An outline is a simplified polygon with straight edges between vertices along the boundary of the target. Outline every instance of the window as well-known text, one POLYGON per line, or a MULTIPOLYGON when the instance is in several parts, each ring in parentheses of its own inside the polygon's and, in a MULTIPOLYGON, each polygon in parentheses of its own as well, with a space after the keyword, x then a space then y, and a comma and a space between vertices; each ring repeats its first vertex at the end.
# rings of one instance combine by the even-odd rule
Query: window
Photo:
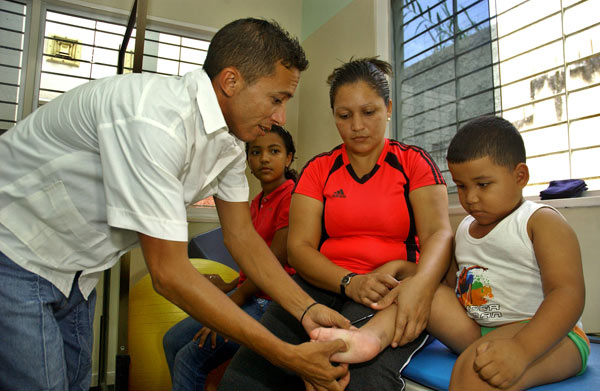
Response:
POLYGON ((455 190, 447 171, 445 156, 448 143, 462 123, 478 115, 497 113, 512 122, 520 131, 525 142, 531 174, 529 186, 525 190, 525 195, 533 195, 546 188, 549 181, 556 179, 580 178, 585 180, 590 190, 600 189, 600 106, 596 103, 600 98, 600 17, 597 1, 555 0, 505 0, 500 2, 464 0, 402 0, 392 2, 394 24, 396 71, 396 137, 406 142, 419 145, 430 151, 444 172, 451 192, 455 190))
POLYGON ((395 127, 397 131, 396 137, 404 142, 421 146, 430 152, 442 171, 451 191, 453 187, 445 159, 447 147, 458 126, 462 123, 477 116, 495 112, 494 76, 492 71, 493 55, 488 1, 458 0, 413 0, 415 1, 392 1, 394 35, 397 49, 395 53, 396 104, 395 127))
POLYGON ((24 72, 23 63, 25 40, 27 5, 23 2, 8 0, 0 0, 0 121, 0 134, 14 125, 21 115, 19 108, 22 101, 24 72))
MULTIPOLYGON (((47 9, 45 21, 43 54, 39 87, 39 103, 43 104, 64 92, 88 81, 116 74, 118 53, 126 28, 125 23, 121 24, 47 9)), ((145 34, 143 72, 156 73, 166 75, 181 75, 202 65, 210 41, 148 29, 145 34)), ((135 45, 135 29, 128 45, 125 63, 125 70, 130 72, 133 65, 133 52, 135 45)))
MULTIPOLYGON (((66 91, 92 80, 117 74, 118 53, 127 25, 99 19, 65 13, 61 11, 46 10, 43 53, 39 86, 39 105, 44 104, 66 91)), ((146 73, 155 73, 167 76, 180 76, 201 66, 204 62, 209 44, 208 40, 148 29, 145 31, 144 55, 142 71, 146 73)), ((125 72, 131 72, 133 65, 133 52, 135 45, 135 28, 128 45, 125 61, 125 72)), ((215 207, 212 196, 198 202, 197 207, 215 207)))

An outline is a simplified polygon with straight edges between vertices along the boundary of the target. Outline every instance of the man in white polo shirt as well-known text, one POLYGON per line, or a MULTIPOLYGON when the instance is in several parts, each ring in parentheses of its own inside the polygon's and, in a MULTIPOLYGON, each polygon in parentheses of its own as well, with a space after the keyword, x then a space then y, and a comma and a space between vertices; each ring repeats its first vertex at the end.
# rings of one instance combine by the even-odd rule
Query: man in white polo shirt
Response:
POLYGON ((254 19, 234 20, 218 32, 211 42, 204 67, 177 79, 145 74, 118 76, 93 81, 68 92, 40 108, 0 137, 0 286, 0 389, 55 390, 89 389, 91 373, 92 323, 96 284, 102 271, 114 265, 121 255, 140 244, 156 291, 208 326, 257 351, 277 365, 295 371, 319 389, 342 390, 347 382, 347 367, 333 367, 328 359, 332 353, 346 349, 343 341, 321 344, 288 345, 274 336, 234 304, 190 265, 187 254, 186 206, 214 194, 226 244, 251 279, 301 321, 308 331, 320 325, 349 328, 347 319, 324 306, 316 305, 288 276, 252 226, 248 204, 248 187, 244 172, 245 164, 244 141, 252 140, 274 124, 285 123, 285 105, 295 91, 301 72, 309 65, 298 42, 275 23, 254 19))

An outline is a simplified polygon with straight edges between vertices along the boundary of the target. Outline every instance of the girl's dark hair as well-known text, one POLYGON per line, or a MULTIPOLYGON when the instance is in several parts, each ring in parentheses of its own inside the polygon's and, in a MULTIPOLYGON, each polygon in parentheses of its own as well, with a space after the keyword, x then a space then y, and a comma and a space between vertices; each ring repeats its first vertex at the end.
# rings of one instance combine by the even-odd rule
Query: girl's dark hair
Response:
POLYGON ((338 89, 343 85, 363 81, 370 85, 382 98, 387 105, 389 101, 390 93, 389 84, 385 76, 392 76, 392 66, 386 61, 380 60, 375 57, 352 59, 348 62, 337 68, 328 76, 327 83, 330 87, 330 105, 332 109, 338 89))
POLYGON ((276 64, 281 61, 282 65, 289 69, 296 69, 301 72, 305 70, 309 64, 304 51, 297 38, 293 37, 276 22, 253 18, 237 19, 222 28, 212 37, 203 67, 211 80, 226 67, 233 66, 238 69, 247 83, 251 84, 261 77, 272 75, 275 71, 276 64))
POLYGON ((526 153, 524 143, 521 135, 517 129, 508 121, 500 117, 494 116, 482 116, 472 120, 460 128, 452 140, 448 148, 447 155, 447 161, 450 163, 462 163, 474 160, 488 156, 496 164, 512 170, 520 163, 526 163, 526 153))
MULTIPOLYGON (((282 138, 286 152, 286 156, 291 153, 292 155, 290 165, 294 161, 295 157, 296 150, 293 139, 292 135, 288 131, 282 127, 277 125, 272 125, 271 129, 266 132, 272 132, 278 134, 282 138)), ((285 168, 284 175, 286 179, 291 179, 297 183, 298 175, 297 171, 286 166, 285 168)), ((250 143, 246 143, 246 155, 248 155, 250 143)))

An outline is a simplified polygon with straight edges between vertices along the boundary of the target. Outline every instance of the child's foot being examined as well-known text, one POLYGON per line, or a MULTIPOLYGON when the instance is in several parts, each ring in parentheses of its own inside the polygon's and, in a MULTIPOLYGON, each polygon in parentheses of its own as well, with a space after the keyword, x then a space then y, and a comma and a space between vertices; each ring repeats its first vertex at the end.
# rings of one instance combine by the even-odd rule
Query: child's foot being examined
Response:
POLYGON ((371 330, 363 329, 352 329, 348 330, 333 328, 317 328, 310 332, 310 336, 313 341, 323 342, 341 339, 346 343, 347 351, 335 353, 331 358, 332 361, 346 363, 357 363, 369 361, 375 357, 381 350, 381 341, 378 335, 371 330))

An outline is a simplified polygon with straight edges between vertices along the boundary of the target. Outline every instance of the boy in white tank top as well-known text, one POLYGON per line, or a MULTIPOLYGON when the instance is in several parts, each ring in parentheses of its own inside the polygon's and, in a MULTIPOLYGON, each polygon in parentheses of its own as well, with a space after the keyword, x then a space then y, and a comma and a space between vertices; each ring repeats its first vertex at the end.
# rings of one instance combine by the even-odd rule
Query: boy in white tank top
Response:
MULTIPOLYGON (((580 250, 575 233, 560 213, 551 207, 523 200, 522 191, 529 179, 524 143, 519 132, 510 122, 498 117, 489 116, 474 119, 459 130, 449 146, 447 160, 453 179, 457 186, 460 203, 469 214, 460 224, 456 231, 454 256, 445 279, 434 295, 427 330, 459 355, 452 373, 450 390, 525 389, 539 385, 560 381, 584 372, 589 354, 589 341, 582 329, 580 318, 583 311, 585 292, 580 250)), ((315 329, 310 338, 321 341, 342 338, 348 346, 348 352, 334 354, 333 359, 342 362, 362 362, 370 359, 386 346, 398 344, 406 325, 396 314, 395 305, 389 305, 391 294, 377 304, 382 308, 365 326, 357 330, 315 329)), ((387 263, 386 270, 400 280, 414 274, 415 264, 401 261, 387 263)))

